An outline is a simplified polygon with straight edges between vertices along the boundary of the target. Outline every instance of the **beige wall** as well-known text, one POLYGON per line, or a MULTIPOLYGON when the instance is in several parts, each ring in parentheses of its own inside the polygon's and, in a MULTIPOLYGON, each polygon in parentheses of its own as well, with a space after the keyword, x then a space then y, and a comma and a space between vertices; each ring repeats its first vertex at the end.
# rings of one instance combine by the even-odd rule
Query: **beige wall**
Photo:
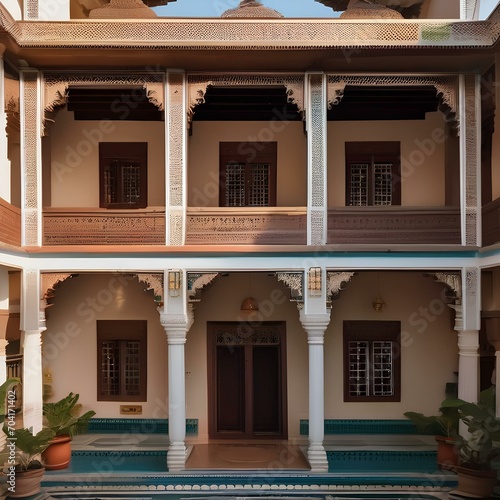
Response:
POLYGON ((437 112, 427 114, 426 120, 414 121, 376 121, 328 122, 328 206, 333 207, 345 206, 345 142, 354 141, 399 141, 401 145, 402 206, 445 206, 445 124, 443 115, 437 112))
POLYGON ((99 181, 98 142, 148 142, 148 207, 165 206, 165 173, 164 122, 108 121, 74 121, 72 112, 63 109, 57 113, 54 125, 50 128, 51 146, 51 207, 73 207, 92 208, 99 207, 99 181))
POLYGON ((436 19, 460 19, 460 0, 426 0, 423 5, 422 13, 421 18, 436 19))
MULTIPOLYGON (((499 122, 500 118, 496 112, 495 115, 495 131, 493 135, 492 142, 492 200, 495 200, 500 197, 500 137, 499 122)), ((496 82, 500 82, 500 58, 497 54, 495 61, 495 78, 496 82)), ((496 102, 496 109, 500 109, 500 93, 496 92, 495 98, 496 102)))
MULTIPOLYGON (((383 313, 374 313, 371 303, 377 294, 377 281, 375 272, 359 272, 334 302, 331 322, 325 336, 325 418, 381 419, 404 418, 403 413, 409 410, 434 413, 444 397, 445 382, 456 382, 458 352, 456 332, 452 329, 452 311, 443 302, 441 295, 445 287, 419 272, 380 272, 380 293, 387 305, 383 313), (343 403, 342 323, 354 319, 401 321, 403 334, 402 363, 402 401, 398 403, 343 403)), ((96 411, 98 417, 119 417, 119 402, 96 402, 96 319, 148 319, 148 401, 143 404, 143 418, 167 418, 167 342, 150 292, 146 293, 143 286, 133 279, 120 286, 116 276, 109 275, 83 275, 67 280, 57 290, 54 306, 47 310, 47 330, 44 334, 44 367, 52 371, 55 399, 71 391, 80 393, 82 402, 96 411)), ((299 436, 299 420, 308 418, 308 348, 306 336, 299 321, 296 304, 289 301, 289 290, 267 273, 253 274, 250 281, 248 273, 234 273, 227 276, 221 276, 205 291, 195 309, 195 320, 187 336, 186 349, 186 400, 187 418, 199 418, 198 442, 208 439, 207 360, 207 321, 249 321, 240 311, 241 302, 250 294, 260 303, 260 312, 252 321, 286 321, 288 409, 289 437, 299 436)))
POLYGON ((307 206, 307 160, 306 137, 303 131, 303 122, 276 122, 193 122, 193 135, 189 138, 188 201, 188 206, 205 207, 219 207, 219 187, 218 183, 219 169, 219 142, 246 141, 278 142, 277 175, 277 206, 307 206))
POLYGON ((57 290, 54 305, 47 310, 47 329, 43 334, 43 367, 52 373, 54 400, 64 397, 70 392, 80 393, 80 401, 87 407, 95 410, 98 418, 110 418, 125 417, 119 413, 120 402, 97 402, 97 351, 96 320, 113 319, 148 320, 148 385, 147 402, 133 403, 142 405, 144 413, 138 417, 149 418, 167 418, 167 342, 165 332, 159 321, 159 315, 153 299, 153 291, 144 292, 145 285, 138 282, 136 278, 108 274, 104 275, 82 275, 66 280, 57 290))
POLYGON ((443 284, 434 282, 432 278, 423 276, 421 272, 381 272, 379 276, 380 294, 387 306, 382 313, 375 312, 371 306, 378 289, 376 272, 361 272, 355 276, 336 301, 332 310, 332 321, 326 333, 325 348, 325 418, 348 419, 393 419, 404 418, 403 413, 411 410, 429 414, 435 414, 445 396, 445 383, 458 381, 454 373, 458 368, 457 334, 452 329, 452 310, 442 301, 443 284), (390 320, 401 321, 402 335, 401 367, 402 371, 401 403, 343 403, 343 369, 342 352, 343 320, 359 320, 390 320))

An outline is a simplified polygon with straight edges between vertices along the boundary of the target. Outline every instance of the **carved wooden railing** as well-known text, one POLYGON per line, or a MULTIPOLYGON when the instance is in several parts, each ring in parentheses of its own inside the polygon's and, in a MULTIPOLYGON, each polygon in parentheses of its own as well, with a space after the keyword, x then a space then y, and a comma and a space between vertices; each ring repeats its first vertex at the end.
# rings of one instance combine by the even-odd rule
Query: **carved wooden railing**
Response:
POLYGON ((482 230, 483 246, 491 245, 500 242, 500 197, 494 201, 489 203, 482 208, 482 230))
POLYGON ((459 209, 443 207, 411 207, 392 206, 388 207, 341 207, 329 210, 328 219, 328 244, 461 244, 461 234, 460 213, 459 209))
POLYGON ((91 209, 66 209, 46 208, 43 212, 43 245, 165 245, 165 209, 123 210, 91 209))
POLYGON ((1 198, 0 199, 0 241, 12 245, 17 246, 21 246, 21 213, 20 209, 12 205, 1 198))
POLYGON ((306 209, 302 207, 248 207, 244 208, 189 208, 187 214, 186 244, 199 245, 270 245, 277 244, 281 245, 294 244, 299 245, 306 244, 307 238, 307 224, 306 209))

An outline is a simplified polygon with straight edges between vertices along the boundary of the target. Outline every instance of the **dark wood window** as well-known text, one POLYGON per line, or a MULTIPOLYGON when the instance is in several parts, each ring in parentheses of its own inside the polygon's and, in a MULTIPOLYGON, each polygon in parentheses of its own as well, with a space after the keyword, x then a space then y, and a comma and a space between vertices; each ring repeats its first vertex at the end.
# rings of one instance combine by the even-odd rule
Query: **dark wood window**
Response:
POLYGON ((220 206, 229 207, 264 206, 276 206, 276 198, 277 142, 222 142, 220 146, 220 206))
POLYGON ((345 146, 346 158, 346 206, 376 206, 401 205, 400 142, 346 142, 345 146))
POLYGON ((145 208, 147 204, 147 143, 104 142, 99 144, 100 186, 100 208, 145 208))
POLYGON ((98 395, 97 400, 102 401, 146 401, 147 397, 147 320, 97 320, 97 346, 98 370, 97 377, 98 383, 97 391, 98 395))
POLYGON ((344 321, 344 400, 348 402, 399 402, 401 398, 400 390, 401 384, 401 357, 400 338, 401 326, 399 321, 372 321, 354 320, 352 321, 344 321))

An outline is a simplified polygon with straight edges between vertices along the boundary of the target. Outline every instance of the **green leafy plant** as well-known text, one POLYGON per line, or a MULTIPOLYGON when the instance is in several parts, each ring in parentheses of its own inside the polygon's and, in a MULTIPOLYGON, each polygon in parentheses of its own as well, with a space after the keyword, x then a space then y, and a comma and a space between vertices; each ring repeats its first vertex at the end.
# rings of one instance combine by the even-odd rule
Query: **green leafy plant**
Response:
POLYGON ((405 412, 404 415, 411 420, 418 430, 422 432, 428 432, 450 438, 456 437, 458 433, 459 415, 458 407, 440 407, 440 415, 430 416, 426 416, 421 413, 411 412, 405 412))
POLYGON ((496 418, 495 411, 495 385, 481 392, 479 403, 472 403, 459 399, 448 399, 442 402, 442 408, 454 408, 458 410, 460 420, 464 423, 467 428, 467 434, 464 436, 458 436, 457 447, 458 445, 460 456, 460 466, 467 468, 477 470, 491 470, 493 460, 500 456, 500 419, 496 418))
POLYGON ((14 387, 20 383, 20 378, 11 378, 8 379, 0 385, 0 400, 3 404, 0 404, 0 424, 3 424, 8 413, 7 404, 7 400, 10 391, 13 391, 14 387))
POLYGON ((55 434, 51 429, 44 428, 35 435, 27 428, 9 430, 8 434, 13 440, 17 449, 16 458, 17 462, 16 469, 18 472, 43 468, 43 465, 37 458, 49 445, 55 434))
POLYGON ((43 410, 46 421, 47 427, 55 432, 55 436, 69 435, 71 437, 86 432, 90 419, 96 414, 91 410, 81 415, 82 405, 78 403, 79 395, 71 393, 57 402, 48 402, 43 404, 43 410))

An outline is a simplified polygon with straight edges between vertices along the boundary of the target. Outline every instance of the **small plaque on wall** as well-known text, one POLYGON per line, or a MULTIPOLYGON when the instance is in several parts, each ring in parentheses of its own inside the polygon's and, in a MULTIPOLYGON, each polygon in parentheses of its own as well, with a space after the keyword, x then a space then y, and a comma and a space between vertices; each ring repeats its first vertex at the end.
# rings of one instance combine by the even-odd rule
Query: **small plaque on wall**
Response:
POLYGON ((134 414, 138 415, 142 414, 142 406, 140 405, 120 405, 120 414, 134 414))

